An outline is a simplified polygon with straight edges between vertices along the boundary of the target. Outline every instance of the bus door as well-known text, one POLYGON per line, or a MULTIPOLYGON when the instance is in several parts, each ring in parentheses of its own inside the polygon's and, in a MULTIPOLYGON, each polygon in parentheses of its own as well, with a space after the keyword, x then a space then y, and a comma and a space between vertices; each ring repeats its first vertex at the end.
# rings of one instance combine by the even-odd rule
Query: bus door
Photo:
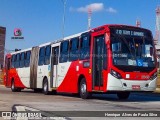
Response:
POLYGON ((99 91, 103 90, 104 81, 103 74, 103 70, 107 68, 105 68, 106 66, 106 50, 105 39, 104 35, 99 35, 101 36, 97 36, 93 38, 93 58, 92 56, 93 64, 93 70, 92 74, 93 80, 93 89, 96 90, 101 90, 99 91))
POLYGON ((33 47, 31 53, 30 68, 30 88, 37 88, 37 74, 38 60, 39 51, 39 47, 37 46, 38 47, 33 47))
POLYGON ((50 73, 51 71, 50 75, 51 73, 50 78, 50 84, 51 82, 50 86, 51 88, 56 87, 56 84, 58 76, 58 62, 59 50, 59 46, 55 46, 57 47, 52 47, 51 63, 51 69, 50 73))

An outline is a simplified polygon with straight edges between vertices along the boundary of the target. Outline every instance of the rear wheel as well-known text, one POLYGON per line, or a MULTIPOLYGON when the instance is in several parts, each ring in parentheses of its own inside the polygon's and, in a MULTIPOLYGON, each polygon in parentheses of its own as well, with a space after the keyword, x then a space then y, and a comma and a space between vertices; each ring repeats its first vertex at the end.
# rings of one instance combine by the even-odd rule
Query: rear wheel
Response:
POLYGON ((118 93, 117 94, 117 95, 120 100, 124 100, 129 98, 130 92, 120 92, 118 93))
POLYGON ((11 84, 11 88, 12 92, 16 92, 17 90, 15 86, 14 80, 12 80, 11 84))
POLYGON ((17 88, 15 87, 15 83, 13 79, 11 83, 11 88, 12 92, 21 92, 21 88, 17 88))
POLYGON ((46 95, 50 94, 49 90, 48 89, 48 82, 47 78, 45 78, 43 84, 43 93, 46 95))
POLYGON ((82 99, 87 99, 91 97, 91 93, 87 91, 87 87, 85 78, 81 78, 83 79, 81 80, 79 88, 80 96, 82 99))

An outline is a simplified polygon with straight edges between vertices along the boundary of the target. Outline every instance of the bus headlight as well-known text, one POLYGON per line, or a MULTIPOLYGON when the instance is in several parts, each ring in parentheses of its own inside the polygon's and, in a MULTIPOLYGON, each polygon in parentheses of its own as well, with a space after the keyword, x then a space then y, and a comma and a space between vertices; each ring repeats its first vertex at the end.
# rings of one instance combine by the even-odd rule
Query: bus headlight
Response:
POLYGON ((150 80, 154 80, 157 76, 157 72, 156 72, 152 74, 150 78, 150 80))
POLYGON ((122 77, 120 74, 112 69, 111 68, 111 72, 110 70, 111 75, 119 79, 123 78, 122 77))

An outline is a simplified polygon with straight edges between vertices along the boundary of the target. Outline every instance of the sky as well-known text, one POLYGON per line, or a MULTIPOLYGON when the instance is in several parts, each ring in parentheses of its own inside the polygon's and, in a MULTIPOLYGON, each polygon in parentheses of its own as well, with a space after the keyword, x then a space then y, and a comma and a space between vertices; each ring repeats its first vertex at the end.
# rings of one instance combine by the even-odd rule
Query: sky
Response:
MULTIPOLYGON (((63 2, 64 0, 0 0, 0 26, 6 27, 7 31, 6 36, 6 43, 5 48, 8 50, 14 50, 15 48, 22 49, 28 48, 48 42, 54 41, 59 39, 63 37, 63 31, 62 33, 63 23, 63 2), (19 27, 22 31, 23 40, 19 40, 11 39, 11 37, 14 37, 14 29, 19 27)), ((86 31, 88 22, 88 16, 87 12, 88 8, 92 9, 92 14, 91 27, 94 28, 102 25, 109 24, 118 24, 135 25, 136 19, 139 19, 143 28, 150 29, 154 36, 155 32, 155 27, 156 17, 155 10, 158 5, 160 5, 160 0, 66 0, 65 24, 64 36, 67 36, 81 32, 86 31)))

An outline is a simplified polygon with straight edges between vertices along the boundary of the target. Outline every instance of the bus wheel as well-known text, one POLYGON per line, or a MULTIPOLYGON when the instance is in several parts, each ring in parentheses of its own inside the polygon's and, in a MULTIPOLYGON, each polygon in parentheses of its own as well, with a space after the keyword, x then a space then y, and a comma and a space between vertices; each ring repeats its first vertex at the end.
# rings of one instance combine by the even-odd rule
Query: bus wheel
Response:
POLYGON ((118 93, 117 94, 118 98, 121 100, 123 100, 128 99, 128 98, 130 94, 130 92, 120 92, 118 93))
POLYGON ((43 92, 46 96, 47 95, 51 92, 48 91, 48 81, 45 77, 43 84, 43 92))
POLYGON ((85 78, 83 78, 80 82, 80 88, 79 86, 80 91, 79 89, 80 95, 80 96, 82 99, 86 99, 91 97, 91 92, 90 94, 87 90, 87 87, 85 78))
POLYGON ((11 88, 12 92, 17 92, 17 88, 15 86, 14 80, 12 80, 11 84, 11 88))

